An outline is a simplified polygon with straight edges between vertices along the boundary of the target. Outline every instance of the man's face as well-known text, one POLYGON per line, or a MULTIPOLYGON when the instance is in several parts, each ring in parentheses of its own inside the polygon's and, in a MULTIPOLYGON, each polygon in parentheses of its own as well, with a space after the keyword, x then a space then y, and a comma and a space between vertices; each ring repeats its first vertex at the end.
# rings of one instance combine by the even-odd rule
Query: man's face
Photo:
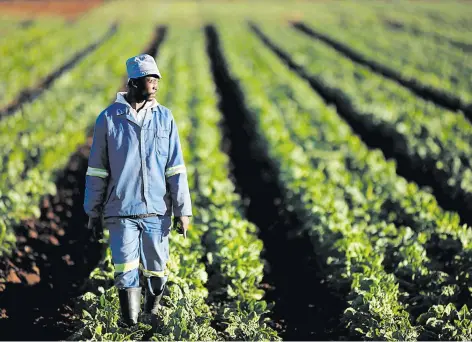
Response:
POLYGON ((138 91, 142 98, 147 101, 152 100, 155 96, 157 92, 159 79, 157 77, 153 76, 147 76, 140 78, 138 84, 138 91))

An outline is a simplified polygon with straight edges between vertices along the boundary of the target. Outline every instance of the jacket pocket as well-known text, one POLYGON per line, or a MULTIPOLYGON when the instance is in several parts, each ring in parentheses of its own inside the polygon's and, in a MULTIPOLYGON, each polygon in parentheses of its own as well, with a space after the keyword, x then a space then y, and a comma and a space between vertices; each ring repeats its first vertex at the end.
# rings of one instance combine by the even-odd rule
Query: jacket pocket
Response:
POLYGON ((156 146, 157 154, 163 156, 168 156, 169 150, 169 130, 167 129, 163 129, 161 126, 156 133, 155 138, 155 142, 156 146))

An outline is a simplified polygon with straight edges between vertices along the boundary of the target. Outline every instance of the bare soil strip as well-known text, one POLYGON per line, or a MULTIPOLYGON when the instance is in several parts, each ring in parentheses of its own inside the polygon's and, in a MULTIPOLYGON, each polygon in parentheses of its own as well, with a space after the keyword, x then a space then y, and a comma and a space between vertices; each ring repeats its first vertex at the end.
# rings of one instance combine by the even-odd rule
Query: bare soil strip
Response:
POLYGON ((80 295, 82 283, 98 262, 101 256, 101 246, 93 241, 86 227, 87 219, 82 206, 86 172, 91 139, 89 139, 88 144, 81 147, 71 158, 66 168, 59 176, 56 184, 58 191, 56 196, 47 196, 41 201, 41 219, 25 221, 20 227, 16 227, 18 244, 11 257, 0 262, 0 277, 7 279, 0 294, 0 311, 3 317, 0 321, 0 329, 3 339, 12 340, 57 340, 68 336, 67 323, 70 318, 71 298, 80 295))
POLYGON ((219 107, 223 115, 222 128, 225 139, 222 146, 231 158, 232 172, 237 189, 247 204, 245 217, 259 227, 260 237, 264 241, 265 251, 262 256, 268 263, 265 273, 266 300, 276 303, 271 316, 276 323, 274 328, 278 329, 285 340, 339 339, 343 332, 339 326, 339 317, 346 304, 332 294, 323 282, 320 269, 316 260, 317 256, 307 236, 294 236, 301 224, 298 218, 287 210, 289 206, 277 181, 279 171, 258 143, 262 138, 257 135, 255 122, 244 101, 244 95, 237 83, 230 75, 216 30, 213 26, 207 26, 205 30, 207 41, 207 52, 210 58, 214 81, 220 98, 219 107))

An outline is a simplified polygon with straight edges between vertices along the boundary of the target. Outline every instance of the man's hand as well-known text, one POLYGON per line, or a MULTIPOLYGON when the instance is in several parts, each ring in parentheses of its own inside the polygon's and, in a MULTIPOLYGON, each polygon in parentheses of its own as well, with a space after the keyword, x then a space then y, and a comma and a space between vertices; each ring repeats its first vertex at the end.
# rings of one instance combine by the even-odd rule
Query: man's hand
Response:
POLYGON ((98 241, 102 239, 104 235, 103 232, 103 224, 102 217, 100 216, 98 217, 89 217, 88 225, 88 229, 92 230, 92 231, 94 238, 98 241))
POLYGON ((188 216, 182 216, 178 217, 174 217, 174 223, 173 221, 174 226, 179 234, 183 234, 184 238, 186 238, 187 234, 187 230, 189 229, 190 219, 188 216))

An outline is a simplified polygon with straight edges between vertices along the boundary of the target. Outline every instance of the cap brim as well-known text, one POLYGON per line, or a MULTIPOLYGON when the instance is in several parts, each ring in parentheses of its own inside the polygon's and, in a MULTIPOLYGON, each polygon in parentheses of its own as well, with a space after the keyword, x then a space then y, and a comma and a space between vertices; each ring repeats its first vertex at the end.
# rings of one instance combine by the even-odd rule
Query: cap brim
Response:
MULTIPOLYGON (((158 74, 151 73, 153 74, 148 74, 146 75, 133 78, 134 79, 140 79, 146 77, 152 76, 157 78, 160 79, 163 77, 158 74)), ((128 82, 130 78, 128 75, 128 82)))
POLYGON ((152 73, 153 74, 148 74, 144 76, 142 76, 139 78, 151 76, 155 77, 159 79, 163 78, 162 77, 161 75, 152 73))

